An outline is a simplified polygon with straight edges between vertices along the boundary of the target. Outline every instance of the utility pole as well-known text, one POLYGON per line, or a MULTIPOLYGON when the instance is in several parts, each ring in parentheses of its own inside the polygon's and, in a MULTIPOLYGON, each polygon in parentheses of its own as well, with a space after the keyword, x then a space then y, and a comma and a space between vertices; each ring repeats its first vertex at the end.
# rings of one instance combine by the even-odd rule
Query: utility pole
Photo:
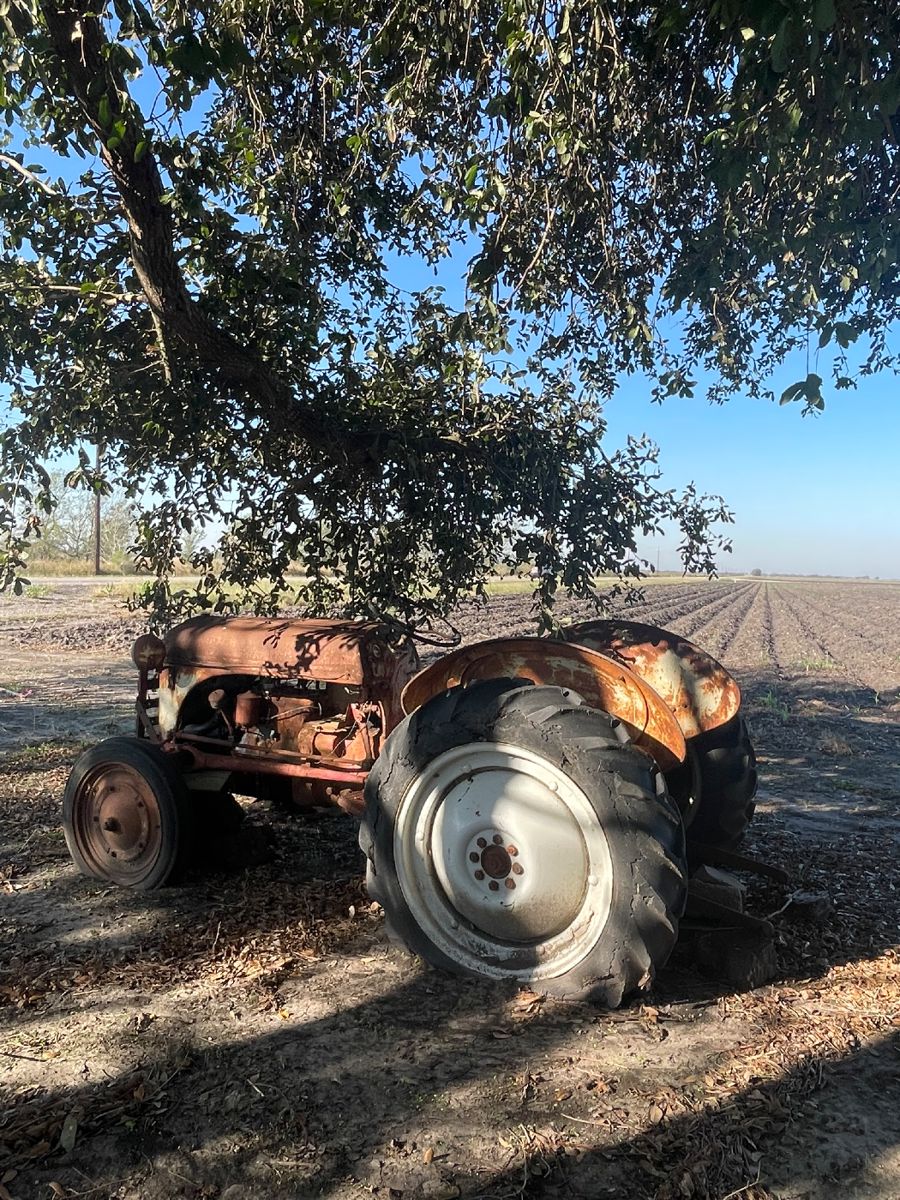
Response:
MULTIPOLYGON (((99 489, 95 488, 94 505, 93 535, 94 549, 94 575, 98 577, 101 573, 101 495, 99 489)), ((98 441, 95 452, 95 472, 99 474, 102 452, 102 445, 98 441)))

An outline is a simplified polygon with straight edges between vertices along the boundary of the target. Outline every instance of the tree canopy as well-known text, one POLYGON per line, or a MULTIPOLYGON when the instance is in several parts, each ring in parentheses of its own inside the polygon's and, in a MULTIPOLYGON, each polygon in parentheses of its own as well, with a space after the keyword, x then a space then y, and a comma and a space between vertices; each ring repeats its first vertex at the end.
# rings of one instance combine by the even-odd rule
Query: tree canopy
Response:
POLYGON ((0 372, 12 388, 12 418, 0 442, 4 580, 13 580, 53 498, 40 462, 93 441, 110 447, 102 480, 84 458, 76 475, 94 488, 123 483, 146 507, 139 532, 144 559, 164 580, 186 532, 208 525, 217 550, 199 554, 201 595, 225 580, 236 602, 278 603, 289 564, 300 560, 310 577, 299 599, 310 607, 440 612, 497 565, 537 564, 542 601, 561 583, 584 595, 598 571, 634 571, 637 537, 672 519, 680 526, 685 567, 710 570, 725 510, 719 500, 661 488, 654 447, 639 439, 605 454, 603 406, 623 373, 645 372, 657 397, 692 395, 699 372, 712 373, 714 401, 740 389, 764 397, 775 366, 805 351, 807 371, 780 399, 821 409, 826 377, 848 388, 857 374, 897 366, 885 337, 898 314, 900 11, 870 0, 211 0, 3 1, 0 15, 6 145, 0 144, 0 372), (414 264, 467 263, 460 295, 424 283, 414 264))

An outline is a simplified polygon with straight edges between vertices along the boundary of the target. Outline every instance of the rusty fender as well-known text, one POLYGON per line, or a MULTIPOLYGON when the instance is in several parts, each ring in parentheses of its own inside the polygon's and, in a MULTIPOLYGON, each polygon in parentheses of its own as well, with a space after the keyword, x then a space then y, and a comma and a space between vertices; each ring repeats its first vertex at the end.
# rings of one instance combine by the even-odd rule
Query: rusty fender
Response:
POLYGON ((667 704, 644 679, 623 663, 614 660, 589 647, 539 638, 517 638, 488 641, 454 651, 418 673, 406 685, 400 697, 404 712, 409 714, 435 695, 457 685, 467 685, 477 680, 508 677, 529 679, 536 684, 548 684, 571 690, 581 696, 588 705, 606 712, 622 721, 635 744, 647 750, 665 772, 673 768, 685 759, 686 747, 681 728, 667 704))
POLYGON ((571 626, 562 633, 567 642, 584 646, 616 660, 636 674, 660 696, 674 715, 686 739, 723 725, 733 718, 741 706, 741 693, 737 683, 725 668, 709 655, 676 633, 648 624, 614 620, 597 620, 571 626))

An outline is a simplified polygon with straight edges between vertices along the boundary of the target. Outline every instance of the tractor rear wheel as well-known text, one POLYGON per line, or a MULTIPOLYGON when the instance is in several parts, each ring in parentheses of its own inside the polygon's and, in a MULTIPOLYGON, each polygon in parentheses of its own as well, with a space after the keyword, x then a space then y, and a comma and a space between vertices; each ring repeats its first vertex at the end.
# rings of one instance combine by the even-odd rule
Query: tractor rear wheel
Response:
POLYGON ((389 932, 408 949, 440 968, 464 975, 514 981, 568 999, 595 999, 614 1008, 627 994, 648 984, 670 954, 687 893, 683 825, 653 759, 629 743, 622 725, 605 713, 587 708, 575 694, 550 686, 524 686, 521 680, 500 679, 454 688, 431 699, 392 732, 368 780, 360 843, 368 858, 369 893, 384 906, 389 932))
POLYGON ((150 891, 176 881, 190 860, 193 825, 191 809, 181 778, 168 756, 148 741, 132 737, 112 737, 85 751, 77 760, 66 785, 63 807, 63 827, 70 855, 83 874, 133 890, 150 891))
POLYGON ((696 781, 696 802, 690 805, 690 819, 686 821, 689 850, 692 843, 723 849, 734 849, 741 842, 755 810, 755 797, 757 786, 756 759, 748 727, 739 711, 731 720, 688 741, 688 755, 692 762, 696 781))

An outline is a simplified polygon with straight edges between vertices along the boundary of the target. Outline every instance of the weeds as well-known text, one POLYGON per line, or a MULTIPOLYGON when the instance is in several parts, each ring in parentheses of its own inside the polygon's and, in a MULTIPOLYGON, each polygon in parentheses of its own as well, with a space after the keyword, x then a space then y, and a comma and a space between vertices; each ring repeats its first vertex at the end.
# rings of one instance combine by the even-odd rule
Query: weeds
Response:
POLYGON ((759 707, 777 717, 783 721, 787 721, 791 714, 790 708, 787 704, 777 693, 770 689, 770 690, 760 697, 757 703, 759 707))
POLYGON ((807 674, 817 671, 835 671, 837 668, 837 663, 829 657, 817 658, 802 659, 797 661, 796 666, 807 674))

